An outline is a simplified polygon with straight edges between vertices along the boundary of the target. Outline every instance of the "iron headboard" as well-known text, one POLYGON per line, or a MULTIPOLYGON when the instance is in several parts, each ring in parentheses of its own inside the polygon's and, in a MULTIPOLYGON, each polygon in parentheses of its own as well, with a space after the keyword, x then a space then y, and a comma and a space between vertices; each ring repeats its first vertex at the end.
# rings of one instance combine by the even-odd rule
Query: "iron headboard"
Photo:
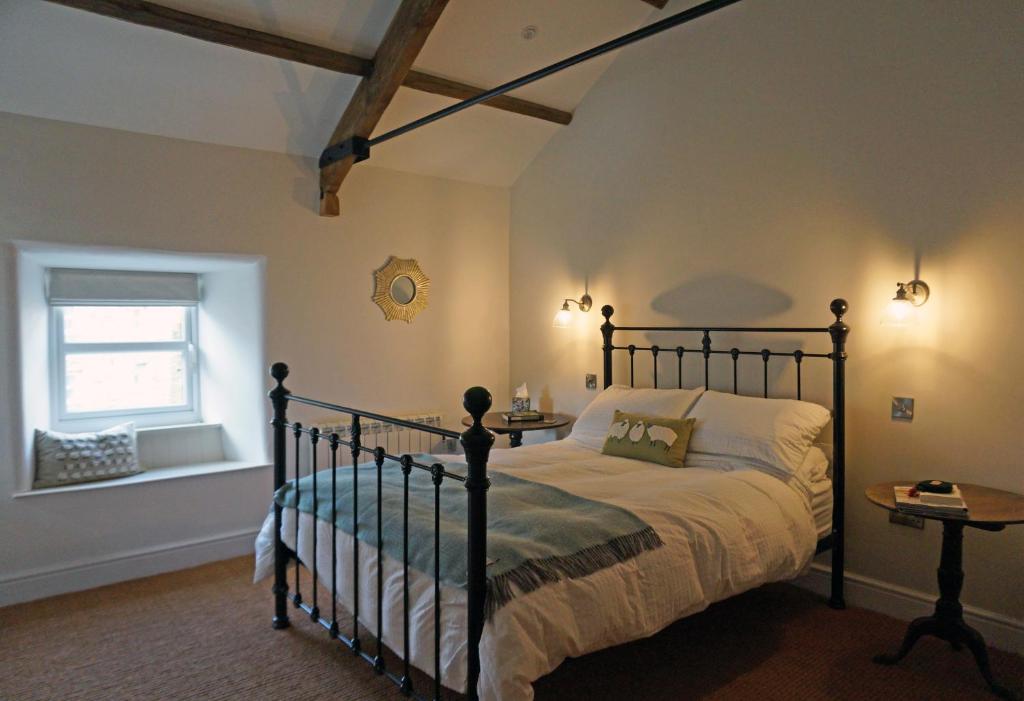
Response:
POLYGON ((805 359, 827 359, 832 362, 833 374, 832 402, 833 452, 832 458, 833 514, 831 533, 818 542, 817 552, 832 550, 832 565, 830 605, 835 608, 844 608, 843 583, 844 554, 845 432, 845 381, 846 341, 850 328, 843 320, 849 304, 843 299, 833 299, 829 309, 836 319, 831 325, 820 327, 642 326, 616 326, 610 321, 615 309, 607 304, 600 310, 605 320, 602 326, 604 388, 610 387, 613 380, 613 352, 624 351, 629 355, 630 387, 635 384, 635 357, 637 352, 648 352, 652 355, 654 387, 658 387, 658 359, 661 354, 675 355, 678 369, 677 387, 683 387, 683 360, 687 353, 697 353, 703 360, 705 390, 710 388, 710 360, 713 355, 726 355, 732 359, 733 392, 739 394, 738 364, 740 356, 760 356, 763 364, 763 397, 769 397, 769 360, 774 357, 792 358, 796 366, 796 395, 799 400, 803 396, 802 365, 805 359), (815 353, 799 350, 777 351, 764 348, 757 350, 743 350, 739 348, 717 349, 712 346, 711 333, 747 334, 828 334, 832 343, 832 351, 828 353, 815 353), (613 337, 616 332, 680 332, 701 333, 700 348, 673 347, 628 345, 615 345, 613 337))

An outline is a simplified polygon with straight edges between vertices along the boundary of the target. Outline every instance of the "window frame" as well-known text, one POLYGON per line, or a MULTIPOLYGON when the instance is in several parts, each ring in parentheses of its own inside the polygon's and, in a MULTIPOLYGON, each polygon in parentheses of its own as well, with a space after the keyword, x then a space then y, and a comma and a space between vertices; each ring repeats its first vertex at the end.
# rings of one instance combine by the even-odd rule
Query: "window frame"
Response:
POLYGON ((112 421, 134 421, 140 428, 201 422, 199 368, 198 305, 180 304, 154 304, 150 302, 123 301, 116 304, 90 304, 82 305, 48 304, 50 335, 50 356, 48 360, 51 392, 51 425, 54 429, 93 430, 108 427, 112 421), (186 393, 188 400, 185 404, 174 406, 143 407, 85 412, 68 412, 66 404, 66 356, 70 353, 93 352, 168 351, 183 351, 186 365, 186 393), (64 309, 73 306, 107 306, 126 307, 167 306, 180 307, 185 310, 185 338, 180 341, 71 343, 65 342, 63 317, 64 309))

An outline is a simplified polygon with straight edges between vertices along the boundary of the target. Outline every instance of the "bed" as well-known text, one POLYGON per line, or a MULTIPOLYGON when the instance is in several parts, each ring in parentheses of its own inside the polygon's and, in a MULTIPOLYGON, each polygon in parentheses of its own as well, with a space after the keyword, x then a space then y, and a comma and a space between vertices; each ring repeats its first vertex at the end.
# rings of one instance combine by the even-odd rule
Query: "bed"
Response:
POLYGON ((613 326, 611 307, 602 308, 605 392, 584 412, 568 438, 539 445, 490 450, 493 438, 479 423, 490 406, 489 395, 479 387, 467 392, 465 404, 475 424, 462 434, 418 426, 438 440, 459 436, 465 454, 422 453, 361 444, 360 420, 403 421, 292 394, 282 386, 288 369, 279 363, 273 367, 275 502, 257 541, 257 579, 274 574, 275 628, 289 626, 288 600, 411 697, 440 699, 444 687, 464 692, 467 697, 505 701, 533 698, 532 683, 566 659, 654 634, 671 623, 720 600, 768 582, 792 579, 804 571, 816 553, 832 550, 832 607, 843 607, 842 506, 844 468, 845 302, 836 299, 830 306, 836 320, 831 326, 770 328, 613 326), (598 519, 628 513, 656 534, 656 543, 632 541, 627 553, 578 571, 566 570, 539 583, 496 589, 507 520, 506 483, 563 500, 551 518, 570 520, 576 501, 600 509, 598 519), (763 406, 739 393, 740 364, 746 354, 764 365, 761 398, 769 398, 769 363, 795 362, 795 386, 786 400, 770 400, 771 411, 805 410, 802 363, 819 358, 832 362, 832 409, 803 432, 810 437, 830 422, 832 445, 792 449, 787 437, 770 444, 790 453, 778 458, 737 444, 734 436, 718 437, 713 428, 763 406), (632 399, 675 407, 700 418, 683 469, 600 453, 602 406, 617 406, 632 399), (710 335, 823 334, 831 338, 832 352, 717 349, 710 335), (327 436, 286 419, 288 401, 351 415, 349 429, 327 436), (615 345, 615 333, 698 333, 698 348, 615 345), (458 534, 464 580, 442 570, 453 535, 445 517, 464 527, 458 534), (704 387, 683 390, 685 354, 695 352, 704 369, 704 387), (635 390, 637 353, 653 358, 653 389, 635 390), (732 395, 711 389, 716 355, 732 370, 732 395), (659 353, 678 362, 674 388, 664 392, 664 361, 659 385, 659 353), (300 565, 329 592, 299 591, 300 565), (413 688, 413 667, 431 677, 431 690, 413 688), (613 370, 629 368, 630 385, 613 385, 613 370), (397 670, 386 667, 384 646, 401 658, 397 670), (373 650, 364 649, 360 631, 374 637, 373 650), (417 537, 416 516, 428 518, 417 537), (289 564, 296 568, 292 588, 288 583, 289 564), (353 481, 346 500, 337 496, 353 481))

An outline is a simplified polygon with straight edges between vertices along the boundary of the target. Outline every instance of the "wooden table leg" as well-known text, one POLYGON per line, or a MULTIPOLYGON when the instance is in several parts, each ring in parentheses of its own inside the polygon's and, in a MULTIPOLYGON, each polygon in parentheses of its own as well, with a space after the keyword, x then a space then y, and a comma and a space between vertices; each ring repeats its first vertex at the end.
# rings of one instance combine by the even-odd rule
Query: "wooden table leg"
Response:
POLYGON ((910 624, 900 649, 895 654, 880 654, 873 659, 877 663, 887 665, 895 664, 904 658, 923 635, 932 635, 952 644, 955 650, 964 644, 971 650, 980 672, 993 693, 1002 698, 1017 701, 1018 697, 995 681, 991 673, 986 645, 980 633, 966 624, 963 618, 963 609, 959 599, 964 577, 962 566, 962 546, 964 523, 948 520, 943 522, 943 537, 941 558, 937 573, 940 595, 933 615, 916 619, 910 624))
POLYGON ((513 430, 509 432, 510 446, 513 448, 521 446, 523 441, 523 431, 513 430))

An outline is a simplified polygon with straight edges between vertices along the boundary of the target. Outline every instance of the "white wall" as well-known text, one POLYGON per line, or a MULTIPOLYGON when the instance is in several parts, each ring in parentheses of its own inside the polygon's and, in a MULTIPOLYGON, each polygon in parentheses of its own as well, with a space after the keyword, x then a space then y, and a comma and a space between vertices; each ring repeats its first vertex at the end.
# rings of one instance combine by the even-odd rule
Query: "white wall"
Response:
POLYGON ((261 263, 250 266, 234 266, 202 274, 203 302, 199 309, 200 349, 216 349, 202 352, 200 374, 203 421, 221 423, 224 457, 228 460, 257 460, 272 454, 252 438, 251 431, 270 417, 270 410, 262 400, 264 395, 262 384, 251 381, 253 377, 264 378, 266 371, 264 354, 246 346, 255 337, 261 344, 265 336, 264 313, 267 297, 263 288, 264 269, 261 263))
MULTIPOLYGON (((737 5, 624 50, 584 100, 570 128, 559 132, 513 188, 511 242, 511 385, 527 380, 552 408, 577 413, 592 396, 584 390, 584 372, 601 372, 599 306, 612 303, 618 324, 829 324, 828 301, 837 295, 849 299, 848 428, 848 567, 862 577, 933 593, 941 529, 930 523, 924 532, 888 524, 885 513, 862 497, 865 487, 878 481, 940 477, 1024 492, 1024 393, 1024 328, 1021 324, 1024 200, 1024 30, 1020 2, 781 0, 737 5), (906 334, 879 327, 880 316, 898 281, 913 278, 916 262, 933 292, 920 328, 906 334), (550 321, 562 298, 580 294, 587 278, 595 307, 571 330, 552 329, 550 321), (916 397, 917 417, 909 424, 889 421, 892 395, 916 397)), ((1019 620, 1024 619, 1024 526, 996 533, 967 529, 963 601, 1019 620)), ((693 4, 676 1, 666 12, 693 4)), ((662 366, 674 382, 674 364, 662 366)))
MULTIPOLYGON (((508 191, 360 166, 341 190, 342 218, 328 220, 315 215, 316 167, 310 160, 0 113, 0 270, 4 302, 0 307, 0 533, 0 593, 9 600, 94 584, 243 551, 267 510, 271 488, 269 469, 262 469, 71 493, 11 499, 23 448, 20 393, 33 394, 39 387, 19 387, 13 239, 203 253, 228 253, 266 257, 266 318, 253 314, 258 298, 239 297, 239 324, 265 324, 265 358, 290 363, 293 372, 286 385, 298 393, 394 413, 441 410, 448 426, 459 427, 462 390, 478 383, 500 397, 508 397, 508 191), (432 282, 430 306, 411 324, 387 322, 371 300, 373 273, 391 254, 418 259, 432 282)), ((242 387, 242 393, 261 398, 271 381, 262 387, 242 387)), ((240 357, 240 375, 252 358, 240 357)))

